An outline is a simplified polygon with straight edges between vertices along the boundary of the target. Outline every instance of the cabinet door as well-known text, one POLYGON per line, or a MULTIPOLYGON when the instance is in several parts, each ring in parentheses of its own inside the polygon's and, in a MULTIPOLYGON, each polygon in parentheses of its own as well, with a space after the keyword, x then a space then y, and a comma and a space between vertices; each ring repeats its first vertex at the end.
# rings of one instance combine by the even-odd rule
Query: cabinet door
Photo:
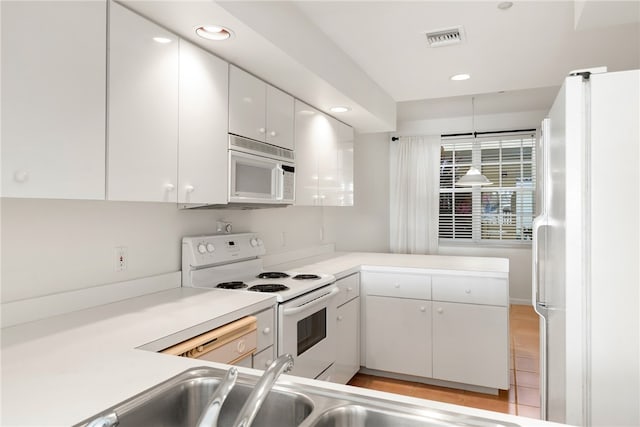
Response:
POLYGON ((228 63, 186 41, 181 39, 180 43, 179 135, 178 202, 184 204, 227 204, 228 156, 228 63))
POLYGON ((270 144, 285 148, 292 150, 294 149, 294 101, 293 97, 282 91, 272 86, 267 85, 266 117, 267 127, 266 142, 270 144))
POLYGON ((318 135, 328 128, 328 122, 320 112, 312 107, 298 100, 295 100, 295 130, 296 182, 296 190, 295 205, 313 206, 319 204, 318 197, 318 159, 315 154, 318 135))
POLYGON ((267 86, 264 82, 252 75, 232 65, 231 64, 229 75, 229 132, 238 135, 261 141, 266 142, 266 96, 267 86))
POLYGON ((339 192, 340 194, 339 181, 338 152, 338 130, 337 121, 333 118, 320 113, 328 123, 328 127, 322 134, 322 138, 315 144, 318 161, 318 196, 319 204, 325 206, 339 206, 339 192))
POLYGON ((337 202, 337 206, 353 206, 354 202, 354 170, 353 166, 354 160, 354 133, 353 128, 341 122, 336 121, 337 131, 337 183, 338 187, 337 202))
POLYGON ((358 372, 360 365, 360 298, 356 298, 337 308, 337 349, 336 360, 334 366, 334 374, 331 381, 338 383, 345 384, 358 372))
POLYGON ((509 389, 508 360, 509 349, 508 328, 508 307, 502 307, 455 303, 433 302, 433 378, 494 388, 509 389))
POLYGON ((178 82, 179 54, 178 38, 171 33, 117 4, 112 2, 110 6, 109 109, 108 168, 108 199, 134 201, 164 201, 177 202, 175 187, 177 182, 178 116, 178 82))
POLYGON ((2 48, 1 55, 2 115, 1 119, 2 197, 18 197, 80 199, 105 199, 105 189, 106 7, 105 1, 42 2, 22 1, 6 1, 1 3, 2 48))
POLYGON ((431 338, 431 301, 373 296, 367 296, 365 309, 366 329, 366 368, 425 377, 431 377, 432 369, 431 338))

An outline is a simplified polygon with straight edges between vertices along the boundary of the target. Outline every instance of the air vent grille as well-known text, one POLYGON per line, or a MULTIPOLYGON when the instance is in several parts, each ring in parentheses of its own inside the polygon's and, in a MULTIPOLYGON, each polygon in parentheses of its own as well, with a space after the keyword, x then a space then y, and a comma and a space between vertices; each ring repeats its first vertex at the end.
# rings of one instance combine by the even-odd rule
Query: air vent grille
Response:
POLYGON ((430 47, 440 47, 460 43, 464 41, 464 30, 462 26, 455 27, 426 32, 426 36, 429 43, 430 47))

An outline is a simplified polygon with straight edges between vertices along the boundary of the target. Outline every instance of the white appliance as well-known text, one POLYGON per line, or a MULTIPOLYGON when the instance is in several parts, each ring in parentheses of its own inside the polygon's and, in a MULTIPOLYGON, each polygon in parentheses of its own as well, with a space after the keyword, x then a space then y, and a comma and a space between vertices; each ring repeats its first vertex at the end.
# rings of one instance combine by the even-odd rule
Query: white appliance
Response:
POLYGON ((293 151, 257 141, 229 134, 229 190, 228 199, 229 203, 282 205, 293 204, 295 197, 295 166, 293 162, 294 155, 293 151))
POLYGON ((259 256, 265 253, 263 241, 254 233, 240 233, 234 234, 184 237, 182 243, 182 284, 186 286, 215 289, 221 292, 271 292, 278 304, 277 341, 277 355, 289 353, 294 357, 294 367, 290 374, 311 378, 331 377, 327 374, 335 361, 336 313, 337 307, 335 297, 338 292, 334 276, 326 274, 301 273, 288 271, 284 272, 265 272, 259 256))
POLYGON ((640 70, 607 73, 582 73, 566 79, 543 125, 538 156, 539 185, 538 212, 533 229, 533 306, 541 317, 541 415, 547 420, 585 426, 640 426, 640 176, 640 107, 640 70))

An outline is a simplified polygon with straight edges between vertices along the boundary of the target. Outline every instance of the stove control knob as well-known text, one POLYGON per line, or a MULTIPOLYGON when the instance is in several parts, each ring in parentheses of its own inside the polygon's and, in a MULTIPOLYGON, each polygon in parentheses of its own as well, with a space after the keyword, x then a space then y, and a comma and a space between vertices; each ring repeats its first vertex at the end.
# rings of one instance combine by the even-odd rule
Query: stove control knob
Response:
POLYGON ((262 246, 263 245, 263 241, 259 238, 257 238, 257 242, 258 246, 262 246))
POLYGON ((215 251, 215 248, 213 244, 212 243, 208 243, 206 246, 207 252, 211 253, 215 251))
POLYGON ((204 243, 200 243, 197 247, 199 253, 202 254, 206 253, 207 249, 204 243))
POLYGON ((258 239, 254 237, 250 239, 250 243, 251 247, 255 247, 254 248, 258 246, 258 239))

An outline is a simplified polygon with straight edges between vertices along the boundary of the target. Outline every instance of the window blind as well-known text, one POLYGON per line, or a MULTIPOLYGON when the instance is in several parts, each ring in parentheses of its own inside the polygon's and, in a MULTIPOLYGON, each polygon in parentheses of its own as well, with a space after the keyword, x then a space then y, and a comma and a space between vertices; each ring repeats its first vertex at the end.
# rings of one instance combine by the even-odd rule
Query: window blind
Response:
POLYGON ((494 241, 508 241, 513 242, 530 240, 535 204, 535 133, 514 133, 490 135, 479 137, 442 137, 441 142, 439 224, 439 240, 483 242, 494 241), (463 187, 454 185, 458 179, 466 173, 470 166, 475 167, 493 183, 486 186, 463 187))

